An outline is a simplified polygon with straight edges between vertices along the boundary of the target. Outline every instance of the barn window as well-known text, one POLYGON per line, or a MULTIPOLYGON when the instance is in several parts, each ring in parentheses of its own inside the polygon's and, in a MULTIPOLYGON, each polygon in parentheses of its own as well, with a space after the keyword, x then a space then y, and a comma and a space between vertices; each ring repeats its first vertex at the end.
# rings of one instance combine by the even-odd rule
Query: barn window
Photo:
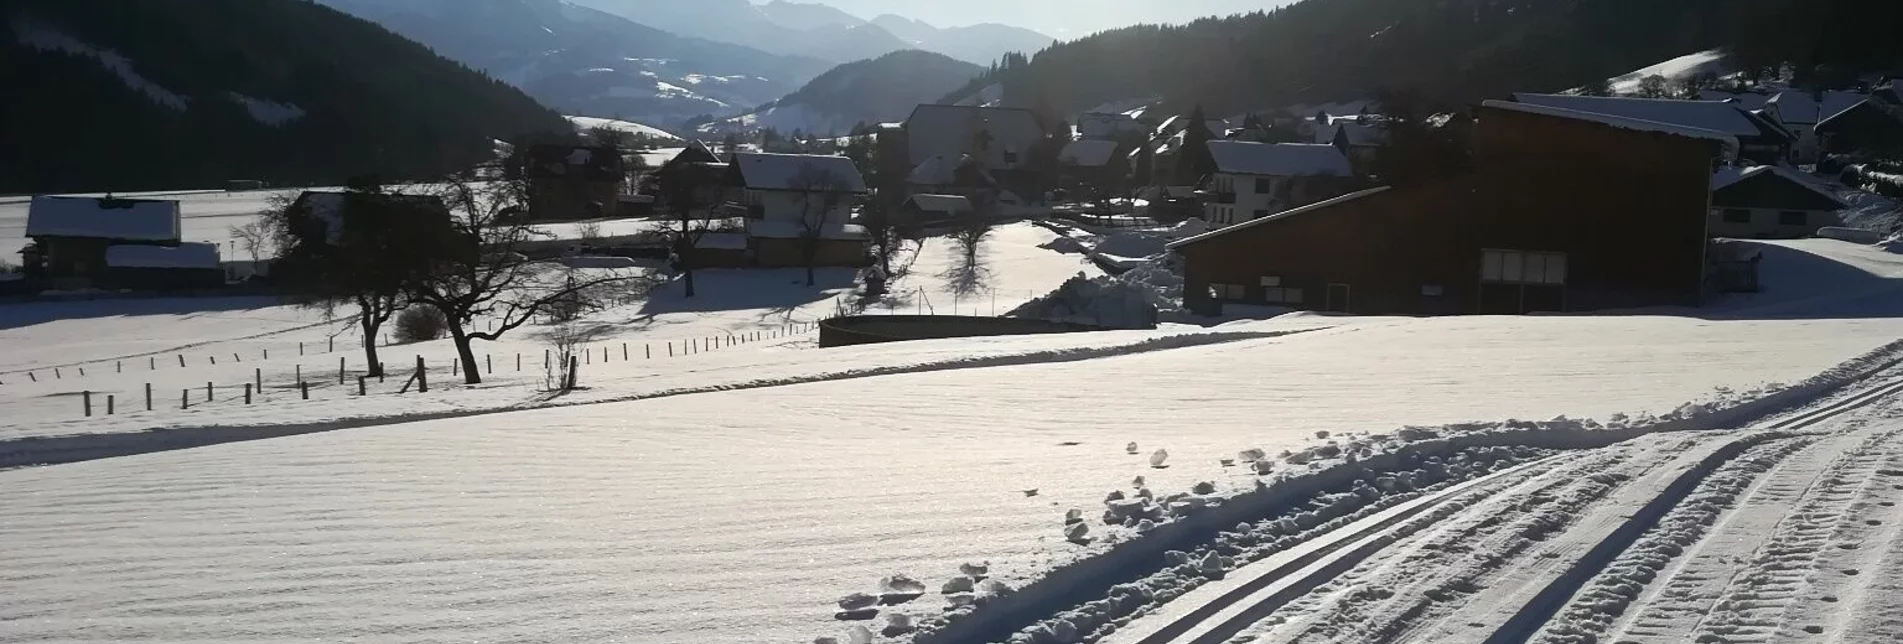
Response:
POLYGON ((1278 276, 1262 276, 1260 282, 1262 287, 1281 287, 1281 278, 1278 276))
POLYGON ((1723 221, 1727 223, 1735 223, 1748 224, 1751 220, 1751 214, 1749 210, 1733 208, 1723 210, 1723 221))
POLYGON ((1444 287, 1441 285, 1434 285, 1430 284, 1421 286, 1421 295, 1425 297, 1440 297, 1444 295, 1444 287))
POLYGON ((1299 305, 1303 303, 1303 291, 1299 288, 1265 288, 1265 300, 1272 303, 1299 305))
POLYGON ((1808 222, 1808 213, 1801 211, 1783 211, 1779 213, 1779 225, 1784 226, 1805 226, 1808 222))
POLYGON ((1222 300, 1239 301, 1247 298, 1246 287, 1242 285, 1230 284, 1210 284, 1210 295, 1212 299, 1222 300))
POLYGON ((1546 253, 1511 250, 1484 250, 1483 254, 1481 278, 1483 282, 1547 285, 1564 285, 1567 273, 1566 255, 1561 253, 1546 253))

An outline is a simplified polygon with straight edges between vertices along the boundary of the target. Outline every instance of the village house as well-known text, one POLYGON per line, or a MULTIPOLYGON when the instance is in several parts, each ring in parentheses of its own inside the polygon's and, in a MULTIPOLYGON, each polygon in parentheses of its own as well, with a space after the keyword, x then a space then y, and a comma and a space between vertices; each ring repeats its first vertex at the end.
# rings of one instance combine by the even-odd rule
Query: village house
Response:
POLYGON ((1102 113, 1094 112, 1079 115, 1075 126, 1079 138, 1089 140, 1119 140, 1134 133, 1139 135, 1149 131, 1148 127, 1136 118, 1128 114, 1120 113, 1102 113))
POLYGON ((1334 146, 1346 155, 1352 166, 1365 175, 1382 147, 1387 144, 1387 132, 1383 117, 1372 115, 1360 115, 1352 117, 1329 117, 1322 126, 1315 128, 1314 143, 1334 146))
POLYGON ((1865 100, 1822 120, 1815 126, 1820 148, 1825 154, 1850 154, 1857 153, 1894 155, 1903 153, 1903 108, 1880 101, 1865 100))
POLYGON ((1332 198, 1348 192, 1354 182, 1354 174, 1348 158, 1335 146, 1306 144, 1273 144, 1236 141, 1212 141, 1207 145, 1216 164, 1216 172, 1205 187, 1204 219, 1213 227, 1230 226, 1332 198))
POLYGON ((549 144, 539 144, 528 147, 521 163, 521 171, 528 182, 528 209, 530 218, 540 221, 572 221, 612 216, 618 207, 626 178, 622 157, 617 149, 611 146, 584 146, 549 144))
POLYGON ((760 266, 782 267, 806 265, 807 243, 813 244, 815 266, 862 266, 867 262, 869 241, 864 227, 850 223, 851 212, 858 198, 868 192, 862 176, 848 157, 835 156, 754 153, 735 153, 726 180, 732 194, 727 210, 744 218, 744 228, 754 260, 760 266))
POLYGON ((1763 164, 1778 164, 1790 159, 1798 137, 1770 117, 1755 113, 1732 102, 1553 95, 1545 94, 1515 93, 1514 98, 1518 103, 1600 114, 1714 132, 1732 137, 1740 144, 1732 161, 1742 158, 1763 164))
POLYGON ((960 195, 943 195, 919 194, 910 196, 901 206, 895 223, 908 226, 915 226, 947 221, 973 215, 976 210, 968 198, 960 195))
POLYGON ((214 243, 182 242, 174 246, 164 246, 137 244, 122 244, 106 247, 104 260, 108 271, 102 285, 116 289, 151 290, 163 291, 176 290, 215 289, 224 286, 226 276, 223 270, 218 246, 214 243))
POLYGON ((1778 166, 1763 165, 1749 168, 1725 167, 1713 176, 1709 231, 1712 236, 1738 238, 1799 238, 1812 236, 1822 227, 1841 225, 1837 212, 1850 206, 1794 169, 1778 166))
POLYGON ((1126 155, 1121 153, 1121 146, 1117 141, 1097 139, 1080 139, 1069 143, 1060 151, 1058 159, 1065 177, 1061 184, 1082 186, 1110 193, 1118 192, 1130 172, 1126 155))
MULTIPOLYGON (((82 287, 103 282, 112 274, 108 250, 115 246, 131 245, 172 247, 180 244, 181 236, 179 203, 175 201, 139 199, 38 196, 30 202, 25 236, 32 242, 21 254, 28 275, 53 281, 57 287, 82 287)), ((217 270, 215 261, 210 268, 217 270)))
POLYGON ((1712 166, 1738 145, 1735 138, 1720 133, 1641 120, 1519 103, 1488 101, 1475 113, 1475 172, 1468 177, 1359 191, 1171 243, 1183 263, 1185 305, 1210 315, 1231 304, 1262 305, 1363 314, 1517 313, 1699 304, 1707 283, 1707 227, 1712 166))
POLYGON ((1822 152, 1821 143, 1815 131, 1817 124, 1871 97, 1866 94, 1848 91, 1832 90, 1817 93, 1787 89, 1764 92, 1748 92, 1732 93, 1710 90, 1699 92, 1700 99, 1730 102, 1748 111, 1755 112, 1774 120, 1796 137, 1792 147, 1791 161, 1802 164, 1817 163, 1822 152))
MULTIPOLYGON (((907 157, 915 175, 927 180, 950 180, 959 165, 969 158, 999 189, 1019 195, 1035 195, 1045 183, 1032 162, 1031 152, 1046 136, 1045 129, 1029 109, 922 104, 916 107, 905 123, 907 157), (929 173, 919 167, 929 162, 934 164, 929 173)), ((943 186, 910 182, 923 188, 914 188, 913 192, 942 192, 943 186)))

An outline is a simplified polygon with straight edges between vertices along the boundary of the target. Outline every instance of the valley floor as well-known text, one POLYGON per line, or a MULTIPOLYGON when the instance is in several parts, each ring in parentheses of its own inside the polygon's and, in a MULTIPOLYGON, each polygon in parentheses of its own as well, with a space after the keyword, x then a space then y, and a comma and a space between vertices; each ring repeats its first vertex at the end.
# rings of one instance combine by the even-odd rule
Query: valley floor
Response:
MULTIPOLYGON (((785 642, 827 637, 883 642, 1224 642, 1241 635, 1259 640, 1428 642, 1619 641, 1888 641, 1897 578, 1889 486, 1903 469, 1902 320, 1882 313, 1898 292, 1882 251, 1809 242, 1781 246, 1864 274, 1841 290, 1802 289, 1811 304, 1788 308, 1788 289, 1687 314, 1422 319, 1291 316, 1202 328, 920 342, 820 350, 782 325, 830 314, 831 294, 782 305, 668 309, 644 324, 612 320, 631 343, 658 329, 678 336, 765 332, 763 339, 673 360, 622 359, 615 335, 605 365, 584 372, 589 391, 536 399, 537 373, 419 397, 382 393, 244 406, 228 399, 191 409, 74 419, 69 389, 17 378, 63 356, 95 366, 188 342, 145 319, 92 316, 78 334, 148 326, 153 336, 92 354, 55 319, 8 326, 6 343, 42 353, 6 367, 0 453, 110 448, 131 435, 232 436, 0 472, 0 630, 8 641, 468 641, 785 642), (874 620, 840 620, 842 596, 884 592, 874 620)), ((989 287, 1041 293, 1087 266, 1037 247, 1052 236, 1026 226, 1000 235, 989 287)), ((275 327, 288 333, 309 321, 246 309, 196 326, 218 350, 275 327)), ((926 248, 909 278, 934 307, 973 306, 940 249, 926 248)), ((250 362, 216 373, 240 381, 250 362)))

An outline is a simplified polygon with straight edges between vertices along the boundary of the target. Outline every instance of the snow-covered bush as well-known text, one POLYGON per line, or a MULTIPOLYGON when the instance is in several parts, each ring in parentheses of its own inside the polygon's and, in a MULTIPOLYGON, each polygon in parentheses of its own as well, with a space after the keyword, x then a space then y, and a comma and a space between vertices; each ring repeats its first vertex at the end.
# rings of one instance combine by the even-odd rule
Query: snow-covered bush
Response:
POLYGON ((433 306, 419 305, 406 308, 399 314, 396 320, 395 336, 398 341, 408 343, 429 341, 442 338, 447 331, 448 321, 443 312, 433 306))

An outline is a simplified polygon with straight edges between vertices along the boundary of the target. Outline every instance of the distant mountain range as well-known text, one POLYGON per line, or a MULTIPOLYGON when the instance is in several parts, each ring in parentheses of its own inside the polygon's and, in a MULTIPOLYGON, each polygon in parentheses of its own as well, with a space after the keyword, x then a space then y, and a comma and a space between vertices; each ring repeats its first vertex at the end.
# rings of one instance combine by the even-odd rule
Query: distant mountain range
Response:
POLYGON ((301 0, 145 0, 129 1, 15 0, 0 6, 0 83, 19 92, 19 100, 0 101, 0 123, 6 123, 6 145, 0 145, 0 193, 198 188, 221 186, 227 179, 258 179, 276 183, 335 185, 351 177, 376 174, 386 179, 429 179, 494 158, 496 139, 574 136, 568 122, 515 88, 486 77, 369 22, 301 0))
POLYGON ((796 130, 818 135, 845 135, 855 124, 899 121, 908 116, 917 105, 930 102, 977 76, 984 68, 937 53, 914 50, 902 50, 874 59, 845 64, 825 73, 794 93, 745 115, 700 126, 700 133, 709 135, 727 131, 769 128, 789 134, 796 130))
POLYGON ((562 113, 617 118, 664 126, 698 116, 739 114, 794 90, 835 64, 818 58, 774 54, 739 45, 677 35, 598 10, 559 0, 320 0, 326 4, 382 24, 441 53, 516 86, 562 113))
POLYGON ((921 22, 887 14, 867 21, 822 3, 802 3, 778 0, 759 6, 747 0, 576 0, 581 3, 621 15, 635 21, 676 34, 755 47, 777 54, 810 57, 841 63, 872 58, 903 49, 925 49, 979 65, 988 65, 1007 52, 1034 53, 1053 44, 1056 39, 1030 30, 998 24, 986 24, 943 29, 921 22))

